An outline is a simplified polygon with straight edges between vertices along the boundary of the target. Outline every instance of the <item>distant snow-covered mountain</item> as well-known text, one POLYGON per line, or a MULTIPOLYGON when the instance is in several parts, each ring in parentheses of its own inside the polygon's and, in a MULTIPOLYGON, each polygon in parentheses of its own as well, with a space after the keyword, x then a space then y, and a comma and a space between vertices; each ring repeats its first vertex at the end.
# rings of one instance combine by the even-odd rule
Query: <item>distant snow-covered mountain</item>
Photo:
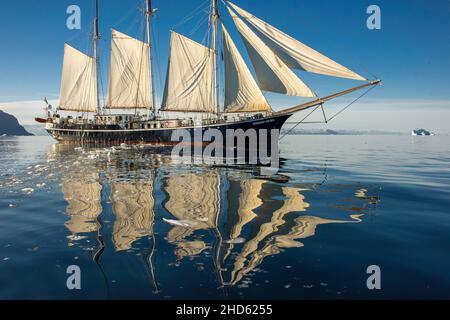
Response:
POLYGON ((19 124, 18 120, 12 115, 4 112, 0 109, 0 136, 31 136, 34 134, 29 133, 23 126, 19 124))

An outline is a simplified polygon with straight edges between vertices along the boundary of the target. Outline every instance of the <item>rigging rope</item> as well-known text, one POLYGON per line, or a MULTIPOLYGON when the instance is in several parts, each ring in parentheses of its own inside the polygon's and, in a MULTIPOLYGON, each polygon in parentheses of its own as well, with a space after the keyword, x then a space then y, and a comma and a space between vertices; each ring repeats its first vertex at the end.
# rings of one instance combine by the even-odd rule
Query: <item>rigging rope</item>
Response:
POLYGON ((307 119, 312 113, 320 107, 320 105, 317 106, 310 112, 300 121, 293 127, 281 136, 279 140, 281 141, 282 139, 298 126, 299 124, 303 123, 303 121, 307 119))
POLYGON ((360 99, 367 94, 376 87, 374 86, 370 86, 365 92, 359 96, 345 107, 339 111, 330 118, 329 117, 328 122, 335 118, 337 116, 348 108, 355 103, 360 99))
MULTIPOLYGON (((310 123, 329 123, 329 122, 340 114, 367 94, 373 89, 375 88, 375 86, 371 86, 363 93, 351 102, 346 106, 331 117, 325 122, 307 122, 310 123)), ((319 104, 301 120, 294 125, 296 126, 294 126, 282 135, 279 140, 280 141, 299 125, 302 123, 306 123, 303 121, 306 120, 312 113, 318 109, 318 108, 323 106, 323 104, 319 104)))
POLYGON ((186 23, 192 19, 198 14, 202 11, 204 11, 210 5, 209 0, 205 0, 197 7, 193 10, 178 23, 170 29, 175 30, 182 25, 186 23))

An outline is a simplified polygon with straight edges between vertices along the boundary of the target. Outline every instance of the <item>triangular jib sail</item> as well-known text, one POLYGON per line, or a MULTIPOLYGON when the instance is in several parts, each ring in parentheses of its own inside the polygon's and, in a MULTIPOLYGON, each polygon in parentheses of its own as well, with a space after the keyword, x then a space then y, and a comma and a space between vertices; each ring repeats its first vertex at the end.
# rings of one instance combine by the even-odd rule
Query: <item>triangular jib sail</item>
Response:
POLYGON ((139 108, 152 109, 152 87, 149 62, 150 49, 148 44, 133 38, 125 34, 113 29, 112 32, 110 69, 108 96, 106 102, 106 107, 110 108, 131 109, 139 108))
POLYGON ((239 7, 230 2, 228 2, 239 15, 255 28, 259 36, 282 61, 291 68, 321 74, 358 80, 368 80, 361 76, 302 43, 265 22, 239 7))
POLYGON ((175 32, 171 33, 171 43, 168 70, 162 105, 162 111, 207 112, 215 112, 214 104, 213 83, 213 50, 175 32))
POLYGON ((61 85, 59 109, 68 111, 89 112, 96 112, 98 107, 97 92, 97 81, 96 60, 80 51, 65 43, 64 52, 64 58, 61 85))
POLYGON ((234 43, 224 25, 222 25, 225 80, 225 112, 247 112, 268 111, 272 110, 262 93, 234 43))
POLYGON ((228 9, 243 39, 253 65, 259 82, 259 87, 263 90, 294 96, 309 97, 314 97, 316 96, 309 87, 298 78, 292 71, 255 33, 229 8, 228 9))

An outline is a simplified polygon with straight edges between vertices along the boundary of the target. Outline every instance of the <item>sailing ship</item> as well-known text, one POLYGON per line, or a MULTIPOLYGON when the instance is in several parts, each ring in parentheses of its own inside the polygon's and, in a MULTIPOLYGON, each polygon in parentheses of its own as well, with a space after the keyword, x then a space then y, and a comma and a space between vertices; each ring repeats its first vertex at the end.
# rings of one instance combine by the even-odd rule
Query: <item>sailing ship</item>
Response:
POLYGON ((152 8, 152 0, 145 0, 145 16, 146 34, 141 41, 115 29, 112 30, 110 68, 107 97, 101 106, 99 91, 99 66, 98 43, 99 35, 98 0, 96 0, 96 17, 94 22, 93 55, 89 55, 65 43, 59 107, 54 111, 47 101, 46 118, 36 118, 37 122, 42 122, 51 136, 61 142, 77 142, 110 144, 131 143, 170 144, 174 130, 185 129, 192 134, 199 126, 202 130, 217 129, 225 135, 226 130, 271 129, 279 130, 294 113, 323 106, 328 101, 364 88, 372 88, 381 83, 380 80, 370 80, 336 62, 241 8, 229 1, 222 1, 223 6, 230 15, 243 41, 253 67, 255 78, 225 26, 219 8, 218 0, 211 0, 208 29, 209 44, 199 43, 175 31, 171 32, 169 60, 162 103, 158 108, 155 99, 153 47, 151 33, 151 20, 156 10, 152 8), (301 80, 294 70, 362 81, 361 85, 323 97, 318 97, 310 87, 301 80), (308 102, 275 112, 262 92, 272 92, 285 95, 308 98, 308 102), (60 116, 59 111, 77 112, 79 116, 60 116), (223 62, 223 77, 219 76, 218 68, 223 62), (118 110, 127 110, 127 113, 117 113, 118 110), (219 31, 223 38, 219 42, 219 31))

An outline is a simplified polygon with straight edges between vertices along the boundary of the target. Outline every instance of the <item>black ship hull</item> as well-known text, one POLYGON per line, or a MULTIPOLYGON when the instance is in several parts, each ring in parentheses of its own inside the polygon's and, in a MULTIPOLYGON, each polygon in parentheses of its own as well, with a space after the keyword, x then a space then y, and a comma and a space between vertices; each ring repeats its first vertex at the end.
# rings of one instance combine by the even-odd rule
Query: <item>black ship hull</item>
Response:
MULTIPOLYGON (((179 141, 173 139, 174 130, 185 130, 193 137, 196 131, 200 129, 204 132, 210 129, 215 129, 220 131, 224 138, 224 143, 226 143, 227 130, 232 130, 236 131, 240 129, 246 132, 252 129, 257 131, 262 130, 268 130, 268 138, 272 136, 269 130, 280 130, 291 114, 272 116, 256 119, 249 119, 235 122, 212 124, 206 125, 199 127, 190 127, 156 128, 148 129, 142 128, 124 129, 118 125, 78 124, 59 124, 47 123, 46 128, 47 132, 55 139, 63 143, 74 143, 104 145, 133 144, 149 144, 172 145, 179 143, 179 141)), ((191 141, 196 142, 194 139, 191 141)))

